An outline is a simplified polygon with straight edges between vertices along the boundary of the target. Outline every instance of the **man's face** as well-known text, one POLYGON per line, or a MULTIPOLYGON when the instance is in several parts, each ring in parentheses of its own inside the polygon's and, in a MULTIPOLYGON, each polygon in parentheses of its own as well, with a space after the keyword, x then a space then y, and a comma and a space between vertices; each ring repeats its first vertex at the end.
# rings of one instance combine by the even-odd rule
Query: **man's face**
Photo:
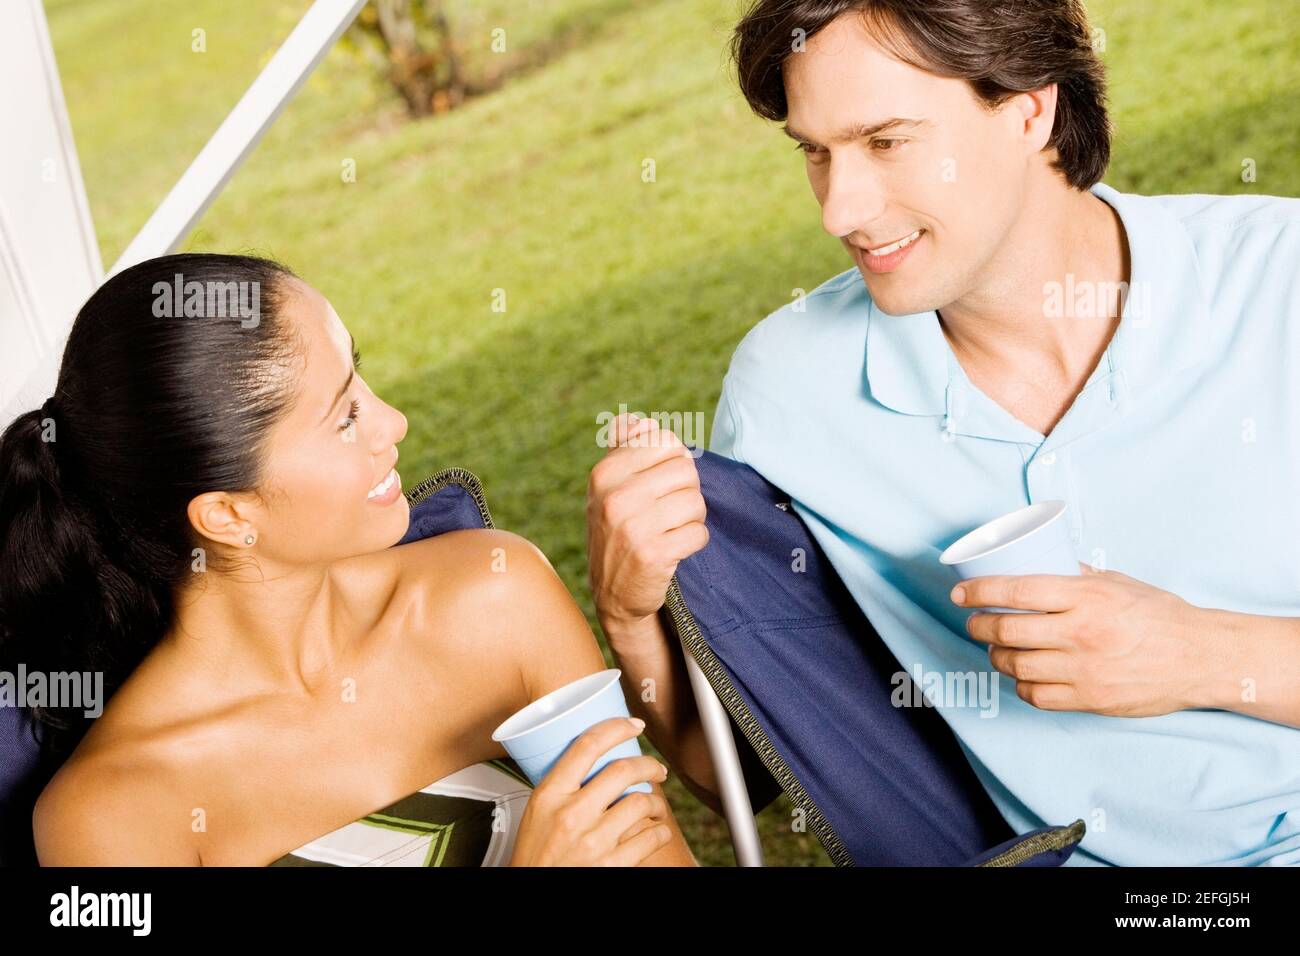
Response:
POLYGON ((1011 100, 995 113, 986 110, 966 81, 931 74, 893 58, 871 37, 858 14, 843 14, 809 39, 803 52, 792 52, 782 64, 788 108, 786 130, 804 149, 807 175, 823 212, 823 226, 846 245, 878 306, 890 314, 908 314, 942 308, 978 286, 985 268, 998 265, 995 257, 1022 204, 1030 160, 1041 146, 1029 143, 1021 110, 1011 100))

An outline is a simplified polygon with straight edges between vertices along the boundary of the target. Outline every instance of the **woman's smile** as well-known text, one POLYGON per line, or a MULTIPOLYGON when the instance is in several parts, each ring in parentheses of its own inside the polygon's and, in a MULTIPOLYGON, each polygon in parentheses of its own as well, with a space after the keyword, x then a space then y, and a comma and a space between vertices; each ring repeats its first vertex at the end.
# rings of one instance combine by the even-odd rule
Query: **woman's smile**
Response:
POLYGON ((395 469, 390 469, 385 478, 371 489, 367 495, 367 501, 380 505, 387 505, 393 503, 401 493, 401 484, 400 477, 395 469))

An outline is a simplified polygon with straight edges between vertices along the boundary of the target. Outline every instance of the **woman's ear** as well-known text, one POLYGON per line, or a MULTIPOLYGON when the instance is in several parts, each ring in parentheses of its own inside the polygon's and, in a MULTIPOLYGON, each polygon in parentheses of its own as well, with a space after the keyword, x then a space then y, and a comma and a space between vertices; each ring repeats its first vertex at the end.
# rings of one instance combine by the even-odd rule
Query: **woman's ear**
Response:
POLYGON ((257 534, 253 523, 247 513, 248 507, 227 492, 207 492, 192 498, 187 508, 187 514, 192 526, 202 537, 238 548, 243 546, 247 536, 257 534))

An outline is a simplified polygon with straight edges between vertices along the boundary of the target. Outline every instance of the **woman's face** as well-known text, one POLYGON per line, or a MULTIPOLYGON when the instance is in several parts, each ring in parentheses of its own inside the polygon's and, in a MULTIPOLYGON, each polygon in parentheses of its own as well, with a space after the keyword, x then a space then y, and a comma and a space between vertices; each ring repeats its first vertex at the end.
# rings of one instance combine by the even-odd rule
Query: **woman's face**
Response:
POLYGON ((306 347, 296 403, 274 426, 267 445, 266 470, 261 490, 262 505, 247 514, 257 536, 252 550, 260 558, 284 565, 320 563, 380 550, 396 543, 408 529, 409 507, 396 474, 397 446, 407 432, 406 416, 374 395, 354 366, 354 342, 332 306, 319 292, 298 280, 288 279, 283 310, 287 321, 293 322, 306 347))

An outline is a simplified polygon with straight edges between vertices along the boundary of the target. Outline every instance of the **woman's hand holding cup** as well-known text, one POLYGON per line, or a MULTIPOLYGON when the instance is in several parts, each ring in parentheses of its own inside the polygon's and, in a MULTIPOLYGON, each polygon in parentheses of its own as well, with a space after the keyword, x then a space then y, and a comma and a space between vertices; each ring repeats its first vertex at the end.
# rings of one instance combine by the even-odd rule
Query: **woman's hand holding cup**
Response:
POLYGON ((660 793, 624 792, 637 783, 661 782, 667 778, 667 769, 651 755, 614 759, 583 785, 597 760, 623 741, 636 738, 644 725, 639 720, 616 716, 597 723, 576 738, 534 790, 525 808, 510 866, 636 866, 672 840, 669 805, 660 793))

